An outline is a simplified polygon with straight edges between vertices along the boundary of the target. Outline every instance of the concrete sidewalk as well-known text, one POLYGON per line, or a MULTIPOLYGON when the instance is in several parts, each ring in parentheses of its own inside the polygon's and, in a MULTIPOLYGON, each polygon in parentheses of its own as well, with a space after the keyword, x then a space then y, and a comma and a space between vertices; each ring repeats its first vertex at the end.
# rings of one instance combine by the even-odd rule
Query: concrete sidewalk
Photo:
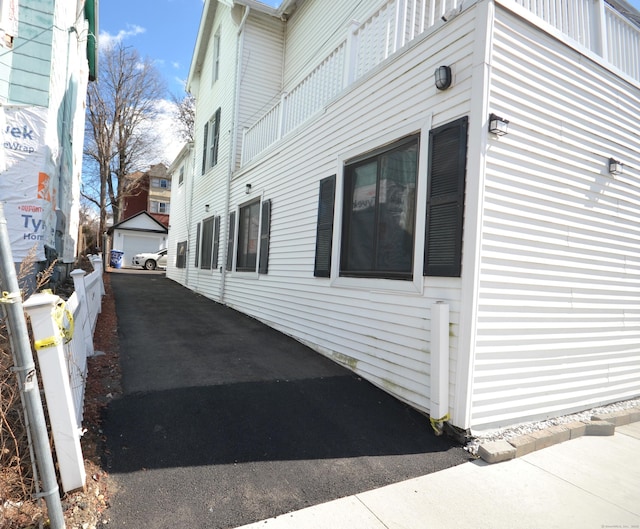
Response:
POLYGON ((570 528, 591 529, 640 527, 640 421, 616 428, 616 435, 604 437, 582 437, 547 448, 510 461, 489 465, 482 461, 470 462, 431 474, 337 500, 245 526, 242 529, 341 529, 450 529, 529 529, 570 528))

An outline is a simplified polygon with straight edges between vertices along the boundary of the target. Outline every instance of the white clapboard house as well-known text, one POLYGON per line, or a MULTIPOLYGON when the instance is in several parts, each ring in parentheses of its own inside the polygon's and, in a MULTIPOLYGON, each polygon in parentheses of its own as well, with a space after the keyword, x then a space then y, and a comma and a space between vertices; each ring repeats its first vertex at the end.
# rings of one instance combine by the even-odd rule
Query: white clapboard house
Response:
POLYGON ((640 395, 640 14, 623 0, 307 0, 286 0, 276 10, 254 0, 205 0, 187 87, 197 100, 194 144, 184 149, 171 167, 173 177, 168 276, 201 294, 250 315, 299 340, 432 417, 471 432, 564 414, 640 395))

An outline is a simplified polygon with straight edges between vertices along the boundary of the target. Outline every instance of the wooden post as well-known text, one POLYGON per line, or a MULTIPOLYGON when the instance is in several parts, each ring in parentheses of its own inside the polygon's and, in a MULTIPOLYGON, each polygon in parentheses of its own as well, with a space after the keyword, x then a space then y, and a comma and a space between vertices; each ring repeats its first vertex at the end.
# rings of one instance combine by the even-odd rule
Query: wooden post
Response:
POLYGON ((442 419, 448 415, 449 411, 449 305, 442 302, 436 302, 431 307, 431 395, 430 414, 432 419, 442 419))
POLYGON ((65 357, 62 333, 59 327, 59 322, 54 321, 54 309, 60 300, 55 294, 38 293, 31 296, 24 304, 24 308, 30 316, 44 390, 53 436, 63 490, 66 492, 84 487, 86 476, 80 441, 81 432, 77 428, 75 407, 71 390, 68 370, 65 357))
POLYGON ((345 88, 352 84, 356 79, 358 50, 358 31, 360 27, 359 21, 352 20, 349 25, 345 54, 344 64, 343 85, 342 87, 345 88))

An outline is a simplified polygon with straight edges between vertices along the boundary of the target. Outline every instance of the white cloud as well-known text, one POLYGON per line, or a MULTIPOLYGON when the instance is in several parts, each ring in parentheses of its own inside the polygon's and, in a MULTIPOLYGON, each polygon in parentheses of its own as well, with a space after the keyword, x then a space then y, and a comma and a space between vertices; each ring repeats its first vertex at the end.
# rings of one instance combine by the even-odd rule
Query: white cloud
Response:
POLYGON ((180 63, 176 61, 173 61, 172 64, 173 68, 176 69, 180 69, 180 63))
POLYGON ((155 120, 147 124, 145 130, 139 131, 143 134, 147 134, 157 139, 154 143, 155 147, 154 152, 150 154, 149 159, 143 161, 142 165, 150 165, 162 162, 168 166, 173 161, 180 151, 184 144, 180 139, 176 131, 176 106, 172 101, 163 99, 156 102, 156 109, 158 114, 155 120))
POLYGON ((120 30, 117 34, 113 35, 105 31, 101 31, 99 35, 99 46, 103 48, 108 48, 128 38, 136 36, 145 32, 146 29, 137 25, 129 25, 126 29, 120 30))

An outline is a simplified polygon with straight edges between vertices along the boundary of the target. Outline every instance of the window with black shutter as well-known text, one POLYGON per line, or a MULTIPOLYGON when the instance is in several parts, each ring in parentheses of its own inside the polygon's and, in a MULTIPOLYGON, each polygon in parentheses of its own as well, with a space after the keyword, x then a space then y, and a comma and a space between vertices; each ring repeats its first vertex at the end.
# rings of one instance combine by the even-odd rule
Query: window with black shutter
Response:
POLYGON ((197 269, 199 266, 200 248, 200 244, 201 224, 199 223, 197 224, 196 237, 196 243, 195 254, 194 265, 197 269))
POLYGON ((214 224, 213 247, 213 268, 217 269, 219 265, 219 246, 220 240, 219 242, 220 234, 220 216, 216 216, 214 220, 214 224))
POLYGON ((236 212, 234 211, 229 214, 228 225, 227 249, 226 258, 226 270, 231 272, 233 264, 233 254, 235 234, 235 222, 236 212))
POLYGON ((202 164, 202 173, 203 175, 206 171, 207 148, 208 142, 209 126, 208 122, 204 124, 203 137, 203 141, 202 164))
POLYGON ((340 276, 409 280, 413 279, 413 264, 417 177, 418 171, 419 135, 412 135, 347 163, 344 169, 344 192, 340 271, 340 276))
POLYGON ((462 237, 467 149, 467 140, 468 118, 464 117, 430 131, 430 137, 428 161, 428 188, 425 251, 424 262, 424 275, 431 276, 460 277, 461 271, 462 237))
POLYGON ((337 175, 333 175, 320 181, 317 225, 316 246, 315 255, 314 276, 319 277, 330 277, 333 230, 336 176, 337 175))
POLYGON ((209 161, 209 167, 213 167, 217 164, 218 160, 218 152, 219 140, 220 124, 221 110, 219 107, 215 112, 214 116, 209 123, 209 127, 211 136, 210 146, 209 161))
POLYGON ((176 256, 176 268, 186 268, 187 241, 182 241, 177 243, 176 256))
POLYGON ((202 222, 201 264, 200 269, 212 269, 213 245, 214 223, 214 217, 209 217, 202 222))
POLYGON ((271 200, 264 200, 261 205, 261 222, 259 266, 259 274, 268 274, 268 262, 270 238, 271 207, 271 200))

